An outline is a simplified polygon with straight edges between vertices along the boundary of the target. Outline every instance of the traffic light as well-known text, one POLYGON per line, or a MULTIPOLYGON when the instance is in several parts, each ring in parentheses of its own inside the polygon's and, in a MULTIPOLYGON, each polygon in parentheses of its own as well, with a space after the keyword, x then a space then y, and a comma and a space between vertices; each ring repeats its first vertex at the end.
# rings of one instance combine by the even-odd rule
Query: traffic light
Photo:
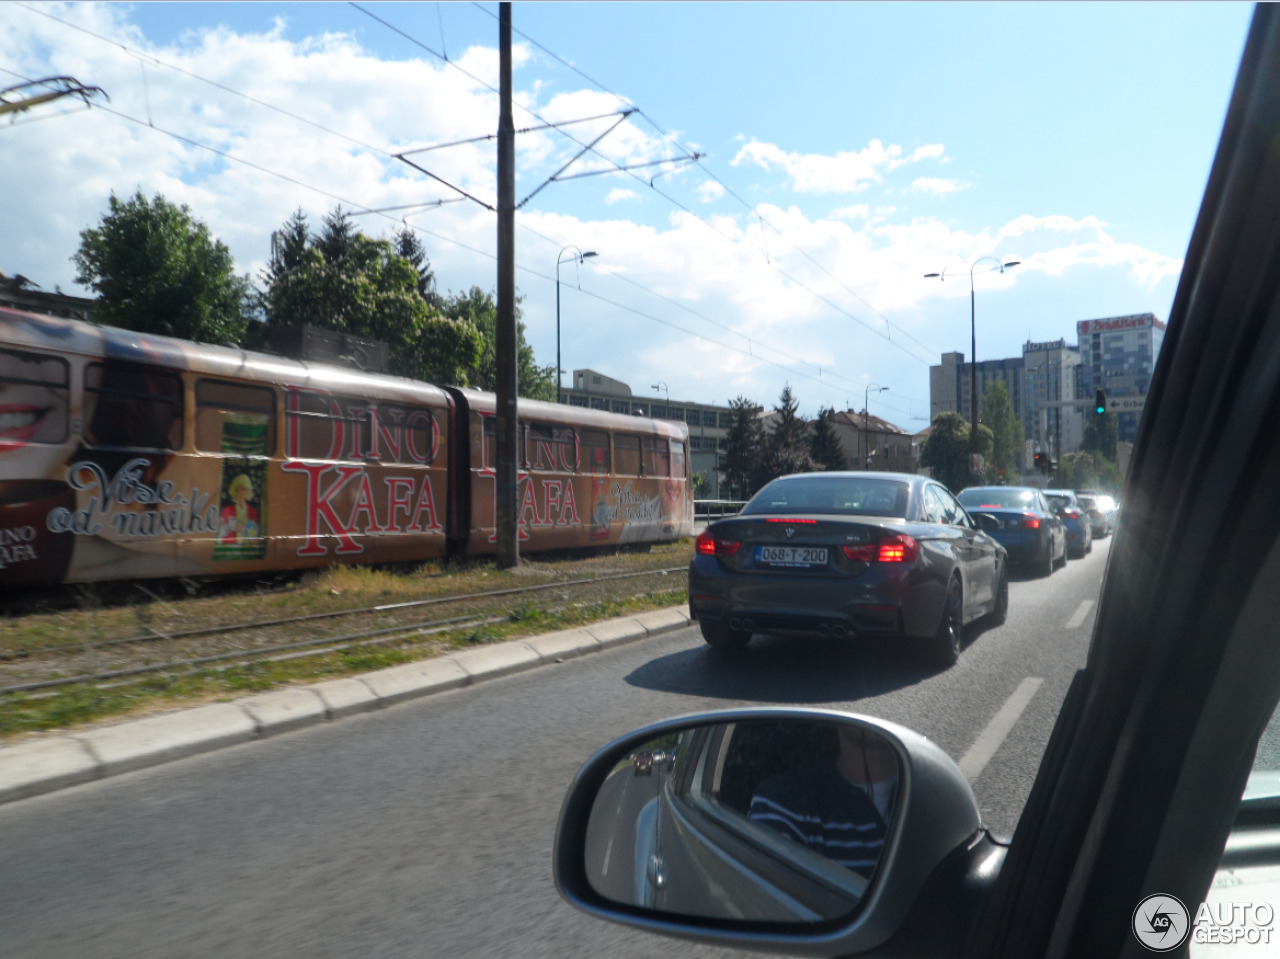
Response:
POLYGON ((1097 388, 1095 396, 1095 412, 1099 415, 1105 414, 1106 410, 1106 398, 1104 390, 1097 388))
POLYGON ((1045 453, 1041 452, 1037 452, 1034 456, 1035 469, 1038 471, 1045 471, 1046 469, 1047 457, 1045 453))

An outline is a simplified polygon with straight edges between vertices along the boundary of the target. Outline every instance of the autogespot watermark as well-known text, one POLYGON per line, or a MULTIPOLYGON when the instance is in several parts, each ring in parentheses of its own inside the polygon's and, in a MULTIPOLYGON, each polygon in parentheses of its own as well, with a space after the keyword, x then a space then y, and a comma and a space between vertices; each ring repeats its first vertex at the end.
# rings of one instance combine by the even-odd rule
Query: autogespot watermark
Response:
POLYGON ((1134 935, 1143 946, 1154 952, 1170 952, 1180 947, 1189 938, 1197 944, 1259 945, 1272 943, 1276 910, 1268 903, 1249 903, 1227 902, 1201 903, 1193 918, 1181 900, 1167 894, 1154 894, 1143 899, 1134 911, 1132 925, 1134 935))

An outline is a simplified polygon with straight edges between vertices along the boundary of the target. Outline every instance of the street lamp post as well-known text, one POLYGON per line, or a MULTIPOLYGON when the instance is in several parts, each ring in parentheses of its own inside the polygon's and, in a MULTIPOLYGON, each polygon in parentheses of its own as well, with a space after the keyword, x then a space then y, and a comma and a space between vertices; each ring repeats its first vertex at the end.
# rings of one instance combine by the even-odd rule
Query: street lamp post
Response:
POLYGON ((573 245, 563 247, 557 259, 556 270, 556 344, 557 356, 556 360, 557 380, 557 403, 563 403, 562 384, 560 320, 560 265, 564 260, 564 254, 571 250, 575 251, 570 258, 579 264, 587 258, 594 257, 598 255, 595 251, 582 252, 579 248, 573 245))
MULTIPOLYGON (((976 454, 981 450, 978 429, 977 375, 976 362, 976 310, 973 277, 977 266, 988 261, 995 264, 994 269, 1002 273, 1020 264, 1020 261, 1012 260, 1004 262, 993 256, 984 256, 975 261, 968 272, 971 289, 971 354, 970 358, 971 378, 971 453, 976 454)), ((925 274, 925 278, 938 278, 945 281, 946 268, 942 272, 925 274)))
POLYGON ((669 403, 669 390, 666 382, 661 380, 650 387, 656 392, 660 389, 665 393, 665 401, 667 405, 663 418, 669 418, 670 414, 669 403))
POLYGON ((864 461, 868 469, 870 468, 870 459, 868 433, 869 427, 869 392, 873 389, 879 392, 889 391, 889 387, 883 387, 876 384, 869 384, 864 391, 864 427, 863 434, 864 456, 864 461))

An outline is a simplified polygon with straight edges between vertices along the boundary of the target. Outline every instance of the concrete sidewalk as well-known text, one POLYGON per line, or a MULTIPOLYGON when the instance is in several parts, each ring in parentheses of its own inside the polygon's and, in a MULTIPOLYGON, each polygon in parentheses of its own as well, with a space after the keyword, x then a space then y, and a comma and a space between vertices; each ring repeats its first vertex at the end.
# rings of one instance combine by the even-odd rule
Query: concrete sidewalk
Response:
POLYGON ((608 620, 590 626, 473 648, 431 659, 308 686, 296 686, 231 702, 197 707, 0 748, 0 804, 226 747, 508 675, 688 626, 688 608, 679 606, 635 616, 608 620))

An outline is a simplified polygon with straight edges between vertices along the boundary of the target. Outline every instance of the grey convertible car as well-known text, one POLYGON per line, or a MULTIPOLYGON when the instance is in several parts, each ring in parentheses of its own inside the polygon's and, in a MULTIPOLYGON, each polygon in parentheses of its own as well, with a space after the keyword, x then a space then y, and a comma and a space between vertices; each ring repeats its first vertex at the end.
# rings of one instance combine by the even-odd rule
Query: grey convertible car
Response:
POLYGON ((1007 552, 981 525, 994 522, 988 516, 974 520, 944 486, 926 477, 893 473, 825 472, 782 476, 761 489, 737 516, 713 523, 698 537, 689 570, 689 610, 710 646, 739 651, 755 633, 802 634, 855 638, 875 636, 904 637, 917 652, 938 666, 950 666, 960 654, 963 626, 985 615, 1003 623, 1008 607, 1007 552))

